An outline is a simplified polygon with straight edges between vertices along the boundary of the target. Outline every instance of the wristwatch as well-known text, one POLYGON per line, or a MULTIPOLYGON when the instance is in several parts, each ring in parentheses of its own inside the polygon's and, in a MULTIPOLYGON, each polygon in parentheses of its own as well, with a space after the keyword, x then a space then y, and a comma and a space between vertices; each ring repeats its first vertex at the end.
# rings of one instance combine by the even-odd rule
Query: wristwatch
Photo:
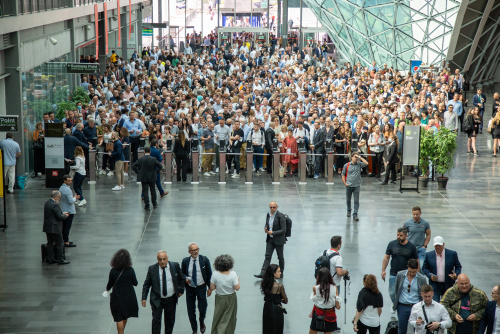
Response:
POLYGON ((427 249, 427 245, 423 245, 423 247, 427 249))

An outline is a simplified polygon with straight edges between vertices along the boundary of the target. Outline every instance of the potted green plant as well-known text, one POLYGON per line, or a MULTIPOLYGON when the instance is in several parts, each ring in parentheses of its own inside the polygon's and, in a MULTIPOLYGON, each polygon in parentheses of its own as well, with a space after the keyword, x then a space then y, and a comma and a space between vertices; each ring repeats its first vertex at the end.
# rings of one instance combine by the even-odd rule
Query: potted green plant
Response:
POLYGON ((420 138, 420 152, 419 167, 421 174, 419 178, 419 186, 424 187, 422 188, 427 188, 429 180, 429 163, 431 160, 431 158, 434 154, 433 149, 434 151, 435 146, 434 142, 435 138, 432 131, 427 130, 424 128, 422 128, 420 138))
POLYGON ((441 176, 437 178, 438 184, 438 189, 445 189, 449 178, 443 175, 454 167, 454 163, 453 158, 457 145, 456 139, 457 135, 455 131, 449 130, 443 127, 438 131, 435 135, 434 153, 431 159, 434 167, 437 174, 441 174, 441 176))

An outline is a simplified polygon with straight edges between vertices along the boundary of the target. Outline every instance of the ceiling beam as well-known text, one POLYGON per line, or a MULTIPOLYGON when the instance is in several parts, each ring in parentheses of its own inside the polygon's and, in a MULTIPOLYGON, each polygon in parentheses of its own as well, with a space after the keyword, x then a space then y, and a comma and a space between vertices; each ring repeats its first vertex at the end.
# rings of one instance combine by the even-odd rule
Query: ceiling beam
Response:
POLYGON ((469 69, 475 54, 479 41, 481 38, 483 31, 492 9, 495 2, 495 0, 488 0, 488 1, 485 8, 479 25, 476 32, 474 40, 468 54, 467 59, 464 65, 464 71, 468 71, 469 69))

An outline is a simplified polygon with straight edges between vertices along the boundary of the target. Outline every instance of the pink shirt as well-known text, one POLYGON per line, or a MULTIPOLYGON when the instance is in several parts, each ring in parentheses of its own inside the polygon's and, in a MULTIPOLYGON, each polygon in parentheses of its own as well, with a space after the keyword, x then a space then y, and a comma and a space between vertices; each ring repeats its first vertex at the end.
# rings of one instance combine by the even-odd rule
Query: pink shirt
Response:
POLYGON ((436 266, 437 270, 436 275, 438 278, 437 282, 445 282, 445 249, 443 249, 443 251, 441 255, 439 255, 436 251, 436 266))

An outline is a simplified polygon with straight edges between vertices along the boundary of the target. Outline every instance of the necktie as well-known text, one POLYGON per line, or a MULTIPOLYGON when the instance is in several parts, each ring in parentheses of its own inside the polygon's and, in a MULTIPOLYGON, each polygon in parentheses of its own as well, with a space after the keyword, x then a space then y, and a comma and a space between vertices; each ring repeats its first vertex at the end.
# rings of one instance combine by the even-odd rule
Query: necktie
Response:
POLYGON ((166 272, 165 268, 161 269, 163 270, 163 274, 162 289, 162 294, 163 296, 167 296, 167 284, 166 280, 167 282, 166 272))
POLYGON ((192 279, 194 286, 197 286, 197 275, 196 262, 196 258, 193 262, 192 275, 192 279))

